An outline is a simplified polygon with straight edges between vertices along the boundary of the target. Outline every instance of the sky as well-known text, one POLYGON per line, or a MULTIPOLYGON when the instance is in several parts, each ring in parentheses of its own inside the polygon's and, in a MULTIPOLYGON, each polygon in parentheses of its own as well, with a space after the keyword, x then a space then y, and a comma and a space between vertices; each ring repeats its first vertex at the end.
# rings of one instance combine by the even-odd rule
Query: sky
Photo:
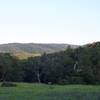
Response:
POLYGON ((100 0, 0 0, 0 44, 7 43, 17 42, 22 43, 60 43, 75 44, 80 45, 93 42, 100 41, 100 0))

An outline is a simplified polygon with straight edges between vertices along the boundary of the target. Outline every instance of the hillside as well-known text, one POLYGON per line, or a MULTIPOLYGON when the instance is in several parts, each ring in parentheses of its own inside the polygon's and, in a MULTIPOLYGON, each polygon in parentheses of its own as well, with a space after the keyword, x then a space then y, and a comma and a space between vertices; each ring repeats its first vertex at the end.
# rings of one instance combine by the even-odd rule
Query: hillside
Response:
POLYGON ((70 47, 63 51, 49 54, 44 53, 43 55, 36 57, 32 57, 28 59, 24 60, 15 59, 15 57, 14 57, 8 53, 0 53, 0 80, 3 81, 17 82, 42 83, 48 84, 50 81, 50 84, 58 84, 62 85, 67 84, 88 84, 95 85, 100 84, 100 42, 96 42, 94 43, 79 47, 75 49, 70 48, 70 47))
MULTIPOLYGON (((4 44, 0 45, 0 52, 4 53, 8 52, 6 53, 11 53, 18 57, 24 59, 22 58, 26 58, 32 56, 33 57, 34 56, 38 56, 44 53, 44 52, 48 53, 52 53, 61 51, 66 49, 69 45, 67 44, 43 44, 29 43, 7 43, 9 44, 4 44)), ((74 45, 70 45, 71 47, 75 48, 78 46, 74 45)))

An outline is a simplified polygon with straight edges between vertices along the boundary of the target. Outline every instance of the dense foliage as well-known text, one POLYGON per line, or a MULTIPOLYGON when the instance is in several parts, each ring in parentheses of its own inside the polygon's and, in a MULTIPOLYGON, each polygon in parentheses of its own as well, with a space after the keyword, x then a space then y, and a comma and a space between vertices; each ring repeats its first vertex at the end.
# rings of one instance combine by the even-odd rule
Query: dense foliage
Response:
POLYGON ((97 43, 90 44, 80 47, 73 49, 69 46, 65 51, 57 52, 58 53, 46 54, 45 53, 40 57, 29 58, 26 60, 19 60, 7 53, 0 54, 0 81, 4 81, 25 82, 35 82, 53 84, 100 84, 100 42, 95 42, 97 43))

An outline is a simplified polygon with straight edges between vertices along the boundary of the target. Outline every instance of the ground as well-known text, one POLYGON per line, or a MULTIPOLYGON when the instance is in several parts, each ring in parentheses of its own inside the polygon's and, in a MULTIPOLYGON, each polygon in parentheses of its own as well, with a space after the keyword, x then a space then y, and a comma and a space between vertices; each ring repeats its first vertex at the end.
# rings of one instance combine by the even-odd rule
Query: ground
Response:
POLYGON ((33 84, 21 83, 17 83, 17 87, 0 87, 0 100, 100 100, 100 86, 98 85, 99 86, 85 85, 66 85, 62 86, 58 85, 51 85, 37 84, 33 84))

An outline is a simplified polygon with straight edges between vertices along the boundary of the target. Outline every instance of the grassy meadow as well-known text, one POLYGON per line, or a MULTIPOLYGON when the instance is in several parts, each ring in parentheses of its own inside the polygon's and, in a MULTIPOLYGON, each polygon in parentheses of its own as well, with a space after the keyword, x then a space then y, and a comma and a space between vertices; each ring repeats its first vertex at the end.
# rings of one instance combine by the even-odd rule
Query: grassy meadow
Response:
POLYGON ((100 86, 83 85, 67 85, 63 86, 55 85, 51 85, 37 84, 33 84, 21 83, 17 83, 17 87, 0 87, 0 100, 100 100, 100 86))

